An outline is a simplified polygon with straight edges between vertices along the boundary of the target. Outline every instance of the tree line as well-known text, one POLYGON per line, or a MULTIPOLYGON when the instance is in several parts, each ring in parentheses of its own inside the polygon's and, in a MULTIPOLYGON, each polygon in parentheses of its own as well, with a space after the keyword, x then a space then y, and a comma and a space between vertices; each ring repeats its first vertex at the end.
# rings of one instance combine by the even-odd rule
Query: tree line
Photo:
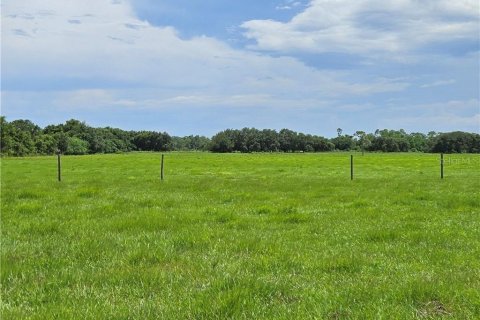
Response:
POLYGON ((212 138, 196 135, 182 137, 170 136, 167 132, 145 131, 127 131, 112 127, 95 128, 75 119, 68 120, 64 124, 50 125, 42 128, 28 120, 14 120, 9 123, 3 115, 0 119, 0 144, 1 154, 8 156, 49 155, 59 152, 72 155, 103 153, 114 153, 136 151, 192 151, 233 152, 300 152, 353 151, 408 152, 480 153, 480 135, 475 133, 461 132, 438 133, 432 131, 427 134, 419 133, 407 133, 403 130, 377 130, 373 133, 358 131, 352 134, 344 134, 342 129, 337 129, 337 136, 330 139, 324 137, 296 132, 288 129, 278 131, 269 129, 260 130, 255 128, 229 129, 217 133, 212 138))

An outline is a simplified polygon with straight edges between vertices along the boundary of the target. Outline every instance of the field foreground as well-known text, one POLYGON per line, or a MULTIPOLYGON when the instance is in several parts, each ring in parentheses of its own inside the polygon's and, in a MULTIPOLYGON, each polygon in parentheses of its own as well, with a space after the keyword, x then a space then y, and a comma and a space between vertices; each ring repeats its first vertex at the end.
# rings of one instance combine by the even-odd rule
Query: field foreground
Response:
POLYGON ((480 155, 445 155, 445 180, 440 179, 439 154, 355 154, 355 181, 350 181, 350 155, 341 153, 323 154, 238 154, 170 153, 165 156, 165 181, 159 180, 160 154, 132 153, 118 155, 68 156, 62 158, 63 182, 56 182, 56 157, 2 159, 1 186, 1 245, 2 319, 299 319, 400 319, 425 318, 479 319, 480 313, 480 155))

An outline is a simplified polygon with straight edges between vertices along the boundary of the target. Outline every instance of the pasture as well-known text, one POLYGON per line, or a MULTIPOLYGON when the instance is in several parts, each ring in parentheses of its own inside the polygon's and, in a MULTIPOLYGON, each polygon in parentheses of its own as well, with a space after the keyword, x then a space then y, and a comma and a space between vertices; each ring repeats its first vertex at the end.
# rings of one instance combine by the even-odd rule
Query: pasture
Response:
POLYGON ((355 154, 355 180, 350 181, 350 153, 308 154, 243 154, 167 153, 165 157, 165 180, 160 182, 160 153, 132 153, 114 155, 62 156, 63 182, 56 181, 56 157, 6 158, 1 163, 1 319, 409 319, 416 318, 479 319, 480 313, 480 155, 445 155, 445 179, 440 179, 439 154, 355 154))

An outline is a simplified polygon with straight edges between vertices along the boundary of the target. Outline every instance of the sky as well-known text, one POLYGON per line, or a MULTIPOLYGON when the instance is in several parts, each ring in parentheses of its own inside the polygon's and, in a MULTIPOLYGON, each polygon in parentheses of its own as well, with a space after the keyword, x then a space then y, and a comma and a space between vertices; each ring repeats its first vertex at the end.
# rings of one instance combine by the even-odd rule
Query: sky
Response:
POLYGON ((164 131, 177 136, 197 134, 210 136, 224 129, 249 127, 276 129, 288 128, 296 131, 333 137, 338 127, 351 134, 358 130, 372 132, 378 129, 404 129, 408 132, 457 131, 480 132, 480 10, 478 0, 241 0, 2 0, 1 5, 1 113, 9 120, 28 119, 41 126, 60 123, 73 118, 97 127, 116 127, 128 130, 147 130, 164 131))

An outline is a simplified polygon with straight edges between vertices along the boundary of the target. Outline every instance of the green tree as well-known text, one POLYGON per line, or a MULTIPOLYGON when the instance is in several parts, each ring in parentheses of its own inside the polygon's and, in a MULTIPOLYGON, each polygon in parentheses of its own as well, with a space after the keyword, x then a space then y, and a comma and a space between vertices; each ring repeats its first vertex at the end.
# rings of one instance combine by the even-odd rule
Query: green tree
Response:
POLYGON ((69 145, 69 139, 66 135, 65 133, 61 132, 57 134, 56 133, 55 138, 57 142, 57 151, 59 151, 61 153, 66 153, 69 145))
POLYGON ((16 120, 9 123, 6 121, 5 117, 2 117, 1 122, 1 149, 3 155, 20 156, 24 156, 36 153, 34 141, 34 137, 40 132, 40 128, 32 123, 31 121, 25 120, 16 120))
POLYGON ((68 140, 68 145, 65 153, 69 155, 80 155, 87 154, 88 152, 88 142, 76 137, 69 137, 68 140))
POLYGON ((214 152, 218 152, 223 153, 230 152, 234 151, 234 145, 235 147, 234 141, 232 138, 231 133, 226 130, 227 131, 222 131, 218 133, 214 136, 212 138, 210 150, 214 152))
POLYGON ((356 144, 360 147, 360 149, 362 152, 362 154, 371 146, 372 142, 371 143, 371 138, 366 132, 362 131, 355 131, 357 132, 353 135, 355 136, 357 140, 356 144))
POLYGON ((58 149, 57 142, 53 135, 43 134, 37 137, 35 141, 35 147, 38 154, 49 155, 54 154, 56 153, 58 149))
POLYGON ((334 145, 336 150, 346 151, 349 150, 353 150, 355 147, 355 141, 354 141, 352 136, 346 135, 342 135, 344 136, 339 136, 335 138, 331 139, 331 141, 334 145))
POLYGON ((433 146, 432 146, 431 152, 454 153, 480 153, 480 134, 462 132, 456 131, 457 132, 452 132, 440 134, 434 138, 433 146))

